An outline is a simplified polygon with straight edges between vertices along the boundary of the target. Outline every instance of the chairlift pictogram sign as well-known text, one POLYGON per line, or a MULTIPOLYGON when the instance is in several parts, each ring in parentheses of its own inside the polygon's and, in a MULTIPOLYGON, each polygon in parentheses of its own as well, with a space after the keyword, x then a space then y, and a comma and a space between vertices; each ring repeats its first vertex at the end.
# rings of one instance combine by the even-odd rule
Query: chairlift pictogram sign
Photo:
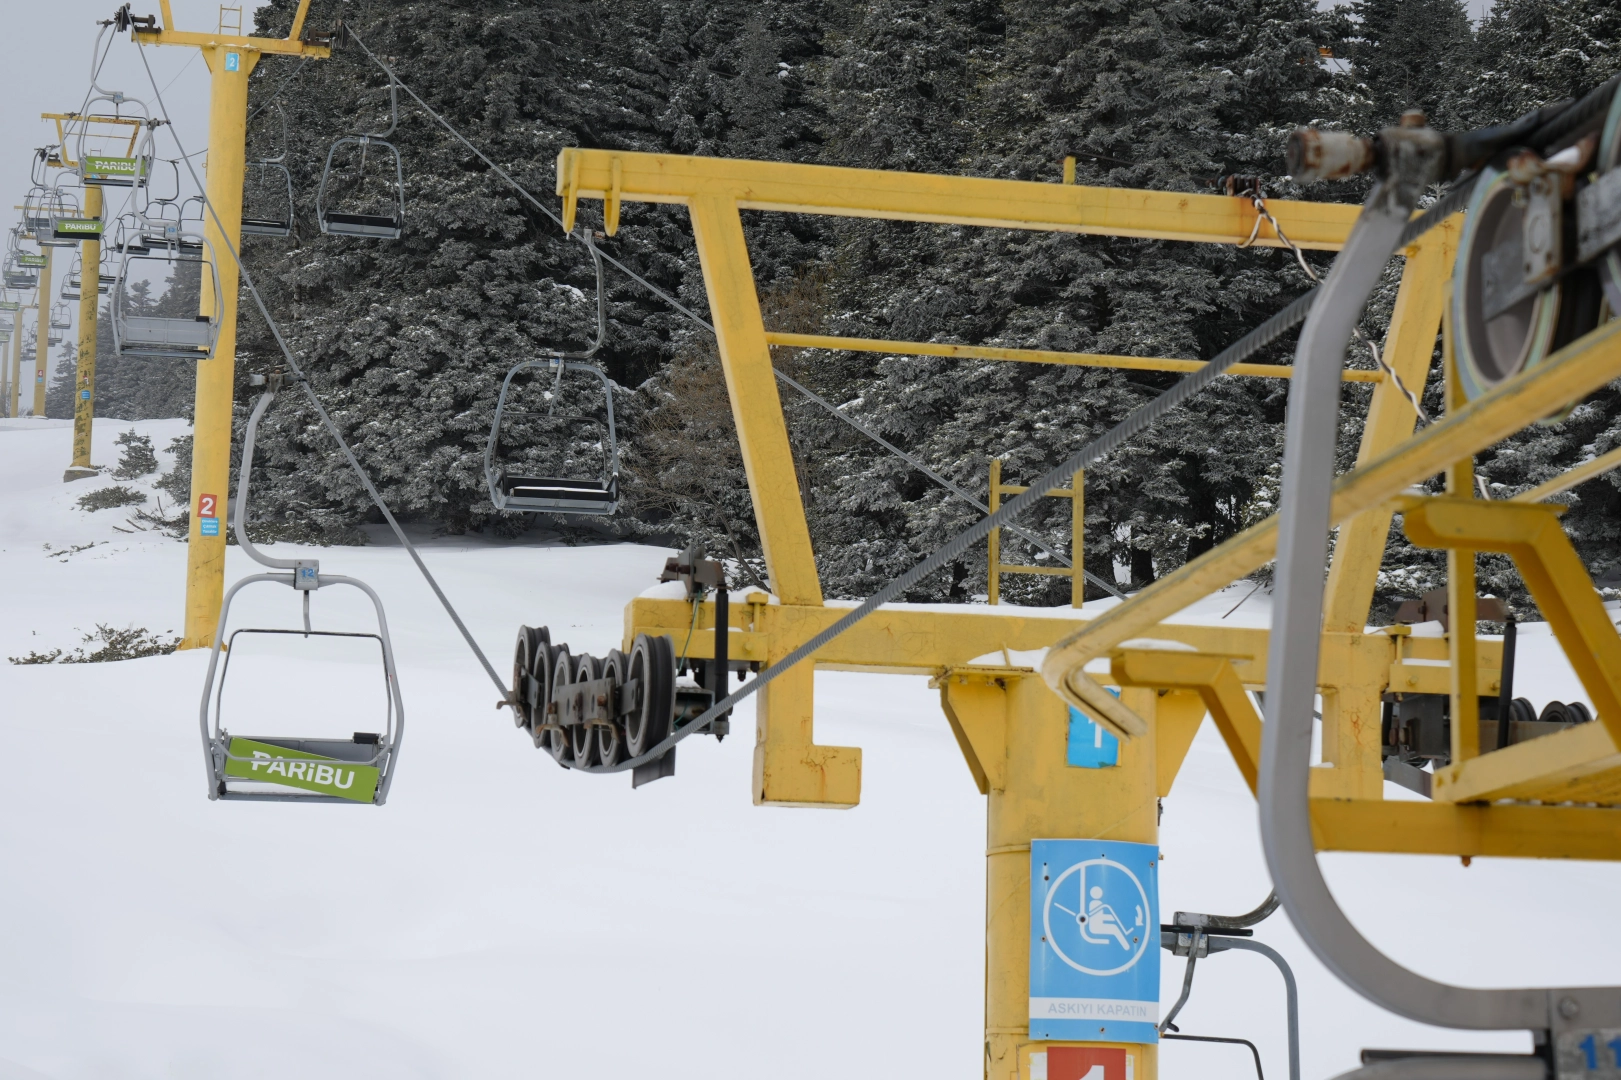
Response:
POLYGON ((1159 925, 1156 845, 1094 840, 1037 840, 1031 841, 1031 933, 1029 1007, 1029 1034, 1032 1039, 1153 1043, 1158 1041, 1159 997, 1159 925))

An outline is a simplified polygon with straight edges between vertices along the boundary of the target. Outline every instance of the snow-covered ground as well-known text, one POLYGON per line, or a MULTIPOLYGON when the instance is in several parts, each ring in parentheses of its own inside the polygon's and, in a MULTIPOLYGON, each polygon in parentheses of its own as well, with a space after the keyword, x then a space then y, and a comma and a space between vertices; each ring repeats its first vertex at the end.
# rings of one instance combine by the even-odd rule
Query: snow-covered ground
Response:
MULTIPOLYGON (((0 1077, 121 1078, 588 1077, 961 1078, 980 1075, 984 808, 924 678, 833 673, 817 676, 819 741, 865 748, 863 804, 847 813, 753 808, 749 795, 751 707, 741 707, 730 740, 688 742, 676 778, 633 792, 627 778, 567 774, 521 737, 402 550, 385 542, 369 548, 270 549, 319 557, 325 570, 363 577, 382 593, 396 641, 408 719, 397 780, 386 808, 213 803, 206 800, 196 718, 205 652, 90 666, 0 666, 0 880, 0 1077)), ((1397 958, 1434 977, 1481 985, 1621 982, 1620 870, 1609 865, 1334 855, 1324 857, 1335 891, 1364 931, 1397 958)), ((62 484, 71 431, 64 421, 0 420, 0 657, 75 645, 99 623, 179 632, 185 545, 128 527, 126 510, 80 511, 74 500, 105 480, 62 484)), ((425 543, 425 557, 500 668, 519 623, 550 624, 555 637, 600 653, 618 642, 622 605, 656 578, 666 552, 632 545, 574 547, 447 538, 425 543)), ((1164 809, 1162 908, 1238 912, 1267 892, 1251 797, 1208 723, 1164 809)), ((1280 912, 1259 933, 1292 961, 1301 981, 1305 1076, 1326 1077, 1353 1066, 1361 1046, 1524 1048, 1526 1036, 1445 1032, 1396 1020, 1342 988, 1309 955, 1280 912)), ((1281 983, 1260 957, 1227 953, 1202 963, 1182 1031, 1255 1038, 1272 1077, 1285 1077, 1281 983)), ((375 686, 372 668, 325 659, 320 676, 268 654, 242 672, 242 706, 284 711, 300 734, 312 728, 308 688, 375 686)), ((1581 693, 1540 625, 1522 630, 1519 687, 1538 703, 1581 693)), ((1163 1077, 1250 1077, 1254 1071, 1242 1049, 1179 1044, 1162 1049, 1163 1077)), ((94 460, 114 464, 116 434, 133 426, 163 449, 181 421, 98 422, 94 460)), ((269 587, 243 595, 240 618, 296 619, 292 596, 269 587)), ((313 610, 329 626, 364 628, 365 610, 322 592, 313 610)), ((1175 1000, 1182 963, 1166 957, 1163 1000, 1175 1000)), ((1233 618, 1265 618, 1264 597, 1255 596, 1233 618)), ((231 547, 228 580, 252 567, 231 547)), ((1216 616, 1243 595, 1232 591, 1209 605, 1216 616)), ((366 729, 345 707, 338 730, 366 729)))

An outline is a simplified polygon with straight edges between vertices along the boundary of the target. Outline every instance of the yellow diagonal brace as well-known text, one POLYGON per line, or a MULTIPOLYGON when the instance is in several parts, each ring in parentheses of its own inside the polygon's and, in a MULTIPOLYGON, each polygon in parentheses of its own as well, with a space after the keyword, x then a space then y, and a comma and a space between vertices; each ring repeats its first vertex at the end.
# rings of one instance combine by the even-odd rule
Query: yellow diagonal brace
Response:
POLYGON ((1258 773, 1261 750, 1261 722, 1248 695, 1239 681, 1231 657, 1217 654, 1153 649, 1124 649, 1111 654, 1111 675, 1123 686, 1191 690, 1199 693, 1253 795, 1258 790, 1258 773))
POLYGON ((1418 545, 1434 548, 1493 551, 1509 555, 1587 692, 1599 718, 1617 744, 1621 746, 1621 640, 1575 548, 1558 523, 1559 507, 1511 502, 1448 498, 1413 500, 1406 505, 1403 523, 1408 536, 1418 545))
MULTIPOLYGON (((1384 346, 1384 356, 1405 386, 1421 397, 1432 361, 1446 298, 1446 276, 1455 256, 1462 219, 1459 213, 1429 232, 1409 251, 1384 346)), ((1365 627, 1393 516, 1389 507, 1375 507, 1352 518, 1341 527, 1335 546, 1325 597, 1324 628, 1357 633, 1365 627)), ((1417 422, 1416 412, 1394 381, 1387 381, 1374 391, 1367 414, 1357 464, 1362 465, 1411 437, 1417 422)))
MULTIPOLYGON (((1614 321, 1559 351, 1544 364, 1524 372, 1429 427, 1409 441, 1337 480, 1331 511, 1331 521, 1336 525, 1443 471, 1450 463, 1496 443, 1526 426, 1527 420, 1559 411, 1621 376, 1621 320, 1614 321)), ((1275 556, 1278 521, 1274 515, 1181 567, 1052 647, 1043 665, 1042 675, 1061 697, 1082 708, 1122 705, 1083 673, 1083 666, 1129 639, 1147 634, 1152 628, 1202 597, 1263 566, 1275 556)), ((1143 726, 1141 717, 1115 717, 1124 733, 1143 726)))
MULTIPOLYGON (((1232 244, 1247 243, 1258 216, 1251 199, 1218 195, 1138 190, 676 155, 567 148, 558 159, 558 194, 563 198, 566 221, 580 198, 607 200, 614 189, 613 162, 620 162, 619 195, 625 202, 684 203, 703 197, 727 198, 743 209, 1232 244)), ((1303 248, 1339 250, 1360 211, 1360 206, 1271 199, 1266 204, 1290 238, 1303 248)), ((1283 246, 1267 226, 1262 228, 1254 243, 1261 246, 1283 246)))
POLYGON ((759 306, 737 204, 725 198, 701 198, 692 202, 691 217, 730 401, 772 588, 784 603, 819 606, 822 600, 815 562, 759 306))

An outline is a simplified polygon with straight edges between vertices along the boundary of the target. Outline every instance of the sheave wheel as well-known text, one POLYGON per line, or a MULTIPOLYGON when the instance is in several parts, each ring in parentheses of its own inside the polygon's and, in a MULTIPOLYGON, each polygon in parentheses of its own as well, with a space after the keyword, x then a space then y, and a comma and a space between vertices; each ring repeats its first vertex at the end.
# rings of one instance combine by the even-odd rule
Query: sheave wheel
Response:
MULTIPOLYGON (((560 764, 567 766, 573 757, 569 748, 566 730, 545 730, 538 733, 535 738, 535 746, 546 748, 560 764)), ((574 663, 565 645, 553 647, 551 654, 551 689, 554 694, 557 687, 569 685, 573 680, 574 663)), ((543 711, 541 716, 554 721, 560 717, 547 717, 543 711)), ((537 718, 536 728, 540 729, 540 722, 537 718)))
POLYGON ((529 721, 526 726, 532 736, 537 728, 544 724, 552 687, 555 650, 546 639, 546 631, 543 627, 539 632, 541 639, 532 656, 529 687, 532 695, 527 704, 527 713, 529 721))
POLYGON ((626 720, 626 741, 630 756, 639 756, 650 750, 668 736, 673 718, 675 678, 673 645, 667 637, 650 638, 646 634, 637 636, 631 653, 629 678, 640 682, 638 701, 626 720))
POLYGON ((533 659, 537 650, 539 632, 524 624, 518 630, 514 650, 513 673, 511 686, 516 702, 513 712, 515 727, 528 728, 531 722, 533 659))
MULTIPOLYGON (((569 729, 574 765, 590 768, 598 763, 596 728, 582 723, 569 729)), ((583 655, 576 660, 575 681, 581 683, 595 681, 601 677, 602 661, 589 655, 583 655)))
POLYGON ((1484 315, 1488 278, 1518 271, 1518 263, 1496 265, 1504 254, 1519 250, 1528 217, 1522 192, 1503 171, 1487 167, 1480 176, 1466 216, 1454 272, 1453 319, 1456 364, 1466 399, 1474 400, 1520 372, 1545 360, 1552 350, 1559 322, 1562 288, 1558 283, 1519 301, 1488 320, 1484 315))
MULTIPOLYGON (((616 719, 611 724, 594 728, 598 761, 604 765, 615 765, 627 758, 628 750, 622 722, 616 719)), ((630 659, 617 648, 609 652, 602 669, 603 677, 611 679, 617 695, 618 688, 625 684, 630 659)))

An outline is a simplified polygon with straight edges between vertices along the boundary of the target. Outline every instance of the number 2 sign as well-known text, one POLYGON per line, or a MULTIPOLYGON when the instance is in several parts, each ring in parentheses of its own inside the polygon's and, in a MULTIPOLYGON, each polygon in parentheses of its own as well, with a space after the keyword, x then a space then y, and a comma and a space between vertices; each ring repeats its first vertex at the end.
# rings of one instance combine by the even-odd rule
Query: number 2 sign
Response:
POLYGON ((198 517, 217 517, 217 497, 212 494, 200 494, 198 504, 198 517))

